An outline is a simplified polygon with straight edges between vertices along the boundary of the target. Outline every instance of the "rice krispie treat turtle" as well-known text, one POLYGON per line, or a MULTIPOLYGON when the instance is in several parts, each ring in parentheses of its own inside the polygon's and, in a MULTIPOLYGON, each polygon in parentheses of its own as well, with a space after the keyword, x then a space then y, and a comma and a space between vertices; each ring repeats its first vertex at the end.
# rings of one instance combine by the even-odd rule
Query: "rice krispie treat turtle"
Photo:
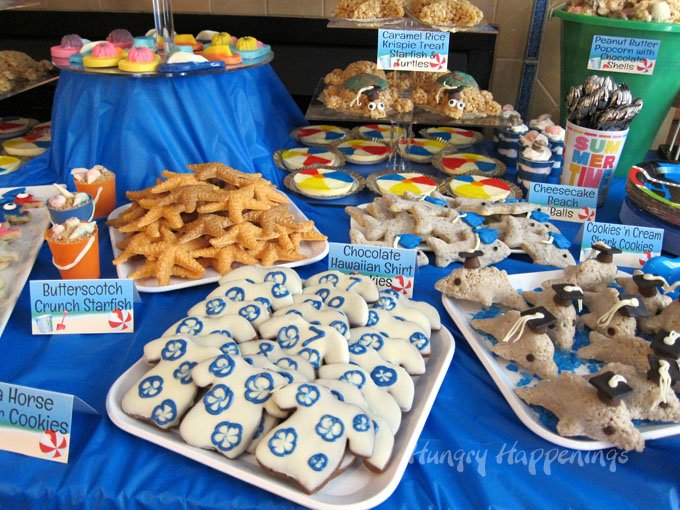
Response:
POLYGON ((467 0, 411 0, 410 9, 413 14, 423 22, 435 25, 459 26, 468 27, 473 26, 478 24, 482 21, 484 14, 479 8, 467 0))

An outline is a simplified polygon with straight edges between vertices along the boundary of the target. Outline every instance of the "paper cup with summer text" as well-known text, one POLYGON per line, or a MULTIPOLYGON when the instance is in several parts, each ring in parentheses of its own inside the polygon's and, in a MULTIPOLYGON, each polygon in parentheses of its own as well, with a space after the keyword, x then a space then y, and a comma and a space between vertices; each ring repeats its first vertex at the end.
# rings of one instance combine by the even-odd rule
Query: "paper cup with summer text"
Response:
POLYGON ((52 254, 52 261, 54 265, 60 272, 62 279, 98 279, 100 276, 100 264, 98 242, 98 230, 96 226, 93 235, 87 237, 73 242, 64 242, 52 240, 49 229, 44 235, 52 254))
POLYGON ((621 131, 602 131, 580 127, 570 122, 567 122, 561 180, 562 185, 580 186, 590 188, 598 188, 598 206, 603 205, 627 138, 628 129, 621 131))

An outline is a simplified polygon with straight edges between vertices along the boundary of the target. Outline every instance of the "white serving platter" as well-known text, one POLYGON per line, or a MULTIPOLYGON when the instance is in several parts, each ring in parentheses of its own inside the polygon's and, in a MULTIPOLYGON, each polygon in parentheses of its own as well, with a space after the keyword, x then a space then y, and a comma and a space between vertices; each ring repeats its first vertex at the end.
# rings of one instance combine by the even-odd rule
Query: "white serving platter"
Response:
POLYGON ((337 509, 354 510, 371 508, 385 501, 396 489, 405 471, 452 359, 455 348, 453 337, 447 329, 443 327, 438 331, 433 332, 431 338, 431 354, 427 362, 427 370, 424 375, 414 378, 415 386, 414 404, 410 412, 403 414, 401 425, 395 439, 393 457, 386 471, 380 474, 367 470, 362 464, 356 463, 326 485, 317 493, 310 495, 303 492, 294 484, 265 472, 258 465, 253 455, 244 455, 233 461, 216 452, 192 447, 183 442, 176 431, 166 431, 128 416, 122 411, 121 402, 126 393, 150 367, 141 359, 115 381, 107 396, 106 406, 109 417, 122 430, 272 493, 306 507, 325 510, 337 509))
MULTIPOLYGON (((160 286, 155 278, 138 279, 135 283, 139 292, 156 293, 165 292, 217 282, 221 277, 217 271, 212 268, 207 268, 203 276, 194 280, 171 276, 170 285, 160 286)), ((290 267, 298 267, 308 265, 323 259, 329 251, 329 242, 325 241, 302 241, 300 250, 306 257, 298 261, 274 264, 275 266, 290 267)), ((129 274, 142 267, 144 262, 141 260, 135 259, 116 266, 117 275, 121 279, 128 278, 129 274)), ((125 238, 125 234, 120 232, 115 228, 109 227, 114 259, 122 252, 115 246, 125 238)), ((310 219, 291 201, 289 207, 296 220, 301 222, 310 219)), ((112 211, 108 218, 110 220, 114 219, 131 205, 127 204, 112 211)))
MULTIPOLYGON (((538 413, 517 396, 515 392, 520 375, 517 370, 509 370, 507 361, 495 355, 491 350, 492 342, 470 325, 471 317, 483 309, 481 305, 467 301, 455 300, 443 295, 442 300, 444 307, 476 354, 517 416, 530 430, 546 440, 559 446, 581 450, 597 450, 614 447, 613 444, 585 438, 574 438, 561 436, 543 424, 538 413)), ((509 275, 510 282, 516 289, 531 290, 539 287, 544 280, 559 278, 563 276, 563 270, 509 275)), ((643 424, 638 427, 644 440, 656 439, 680 434, 680 424, 643 424)), ((574 372, 580 375, 588 375, 587 360, 583 360, 583 364, 574 372)), ((628 276, 627 273, 620 272, 619 276, 628 276)))
MULTIPOLYGON (((31 271, 44 240, 43 236, 50 223, 47 207, 30 208, 31 219, 29 223, 12 227, 22 231, 21 237, 8 245, 9 249, 18 252, 19 260, 11 263, 8 267, 0 271, 0 276, 5 282, 4 288, 0 290, 0 336, 1 336, 31 271)), ((55 193, 54 188, 50 185, 43 186, 26 186, 26 192, 32 195, 36 199, 44 202, 55 193)), ((15 186, 8 188, 0 188, 0 196, 6 192, 23 186, 15 186)))

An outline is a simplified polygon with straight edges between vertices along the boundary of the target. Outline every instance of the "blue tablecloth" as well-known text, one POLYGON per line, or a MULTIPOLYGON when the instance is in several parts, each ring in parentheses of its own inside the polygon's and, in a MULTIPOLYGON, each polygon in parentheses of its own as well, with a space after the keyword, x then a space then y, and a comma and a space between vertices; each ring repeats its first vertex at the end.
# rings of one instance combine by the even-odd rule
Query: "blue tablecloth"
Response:
MULTIPOLYGON (((66 466, 0 451, 0 508, 111 508, 138 509, 177 508, 290 508, 291 503, 130 435, 116 428, 105 415, 104 401, 113 381, 142 355, 143 345, 184 315, 188 308, 207 294, 212 285, 162 294, 144 294, 135 311, 135 334, 77 336, 31 337, 28 288, 24 289, 1 341, 3 356, 0 371, 2 381, 75 394, 98 409, 102 416, 77 415, 75 423, 70 463, 66 466)), ((508 508, 680 508, 680 438, 649 441, 644 453, 624 453, 611 449, 595 456, 555 447, 528 430, 514 414, 483 367, 444 311, 433 283, 451 270, 428 266, 417 273, 415 298, 437 305, 445 326, 454 332, 457 346, 454 358, 420 439, 412 462, 385 508, 456 508, 479 507, 508 508)), ((163 168, 204 159, 217 159, 214 153, 185 148, 187 160, 175 159, 159 138, 151 145, 138 144, 137 151, 125 153, 122 147, 109 147, 110 160, 96 161, 73 155, 60 156, 57 168, 55 154, 37 159, 26 174, 17 174, 12 184, 50 182, 42 172, 66 167, 103 162, 136 173, 128 179, 146 184, 163 168)), ((347 242, 349 220, 341 208, 312 206, 295 196, 302 210, 334 241, 347 242)), ((279 180, 282 175, 265 156, 265 146, 288 143, 281 138, 289 126, 280 126, 277 140, 259 140, 248 147, 259 157, 254 167, 279 180)), ((606 206, 597 214, 600 221, 617 221, 624 181, 616 180, 606 206)), ((31 279, 58 278, 57 271, 51 266, 48 248, 43 246, 31 275, 31 279)), ((103 277, 115 277, 108 233, 102 228, 100 248, 103 277)), ((543 270, 526 260, 505 260, 499 267, 513 273, 543 270)), ((301 116, 290 109, 287 118, 270 119, 272 123, 299 123, 301 116)), ((325 261, 301 269, 302 277, 325 269, 325 261)), ((576 234, 576 225, 563 224, 568 237, 576 234)), ((268 67, 250 72, 272 75, 268 67)), ((227 155, 228 148, 215 146, 215 150, 227 155)), ((63 83, 57 95, 64 99, 63 83)), ((106 128, 90 126, 95 131, 106 128)))

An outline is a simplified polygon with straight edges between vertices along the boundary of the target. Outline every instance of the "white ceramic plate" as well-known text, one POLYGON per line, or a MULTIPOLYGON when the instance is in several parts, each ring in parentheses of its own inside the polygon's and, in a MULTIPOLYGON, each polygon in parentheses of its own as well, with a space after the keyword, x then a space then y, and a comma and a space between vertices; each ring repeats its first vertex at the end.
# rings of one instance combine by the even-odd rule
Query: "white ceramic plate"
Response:
MULTIPOLYGON (((482 363, 517 416, 530 430, 548 441, 560 446, 580 450, 597 450, 613 447, 613 444, 584 438, 573 438, 561 436, 543 424, 538 413, 517 396, 514 391, 521 376, 517 371, 509 370, 507 361, 496 356, 491 350, 492 344, 484 335, 472 328, 470 321, 473 315, 482 309, 481 305, 467 301, 455 300, 443 295, 442 301, 447 311, 479 358, 482 363)), ((563 277, 563 270, 510 275, 509 280, 516 289, 532 290, 539 287, 544 280, 563 277)), ((638 427, 644 440, 655 439, 680 434, 680 424, 645 424, 638 427)), ((587 359, 575 372, 580 375, 588 375, 587 359)), ((629 276, 625 273, 620 272, 620 276, 629 276)))
MULTIPOLYGON (((32 217, 30 222, 24 225, 12 226, 22 231, 22 236, 9 244, 9 249, 18 252, 19 260, 11 263, 8 267, 0 271, 0 277, 5 283, 4 288, 0 289, 0 336, 1 336, 15 306, 19 296, 27 280, 44 240, 43 235, 49 224, 49 215, 46 207, 28 209, 32 217)), ((26 186, 26 192, 31 194, 38 200, 45 201, 56 192, 50 184, 44 186, 26 186)), ((0 196, 7 191, 24 186, 15 186, 8 188, 0 188, 0 196)))
MULTIPOLYGON (((139 292, 157 293, 164 292, 216 282, 220 279, 220 275, 213 268, 207 268, 202 278, 193 280, 176 277, 171 277, 169 286, 160 286, 155 278, 140 279, 135 282, 139 292)), ((329 250, 329 245, 327 241, 302 241, 300 251, 307 257, 298 261, 274 264, 277 266, 288 267, 298 267, 314 263, 324 258, 329 250)), ((119 278, 124 280, 131 273, 143 266, 143 260, 130 260, 115 267, 119 278)), ((125 234, 112 227, 108 227, 112 245, 114 258, 118 256, 122 251, 115 246, 125 238, 125 234)), ((289 202, 290 211, 297 221, 308 221, 307 217, 294 203, 289 202)), ((109 215, 108 220, 114 219, 131 205, 127 204, 116 209, 109 215)))
POLYGON ((106 404, 109 417, 118 427, 134 435, 272 493, 304 506, 319 509, 336 509, 353 510, 371 508, 385 501, 394 491, 402 478, 454 354, 455 344, 452 335, 445 327, 440 330, 432 333, 431 340, 431 354, 427 362, 427 370, 424 375, 414 378, 415 392, 414 404, 410 412, 403 414, 401 425, 395 439, 393 457, 386 471, 380 474, 374 473, 356 463, 313 495, 307 495, 293 484, 260 469, 253 455, 249 454, 230 460, 216 452, 192 447, 183 442, 176 431, 166 431, 130 417, 121 410, 121 403, 125 394, 150 367, 141 359, 117 379, 108 394, 106 404))

